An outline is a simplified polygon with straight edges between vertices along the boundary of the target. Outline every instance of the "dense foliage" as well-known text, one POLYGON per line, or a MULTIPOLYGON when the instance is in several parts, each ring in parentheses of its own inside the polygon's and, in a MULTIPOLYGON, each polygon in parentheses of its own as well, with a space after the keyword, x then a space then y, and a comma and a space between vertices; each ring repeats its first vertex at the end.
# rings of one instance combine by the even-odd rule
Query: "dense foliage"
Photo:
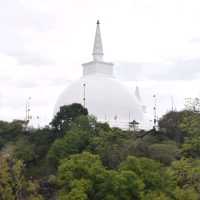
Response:
POLYGON ((159 130, 141 131, 127 131, 116 128, 111 128, 108 124, 99 122, 93 117, 88 115, 87 109, 83 108, 80 104, 74 104, 67 106, 63 106, 48 127, 40 129, 27 129, 25 122, 17 120, 10 122, 0 121, 0 199, 5 200, 87 200, 200 200, 200 113, 192 110, 186 110, 178 112, 170 112, 163 116, 159 121, 159 130))

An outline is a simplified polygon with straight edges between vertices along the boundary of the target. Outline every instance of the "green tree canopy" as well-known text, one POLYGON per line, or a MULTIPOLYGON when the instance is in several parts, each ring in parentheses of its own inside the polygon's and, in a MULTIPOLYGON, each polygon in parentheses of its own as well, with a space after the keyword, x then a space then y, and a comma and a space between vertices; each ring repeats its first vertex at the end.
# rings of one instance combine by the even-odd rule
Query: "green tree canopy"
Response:
POLYGON ((87 109, 82 106, 83 105, 76 103, 72 103, 74 104, 62 106, 53 119, 50 124, 51 124, 53 128, 55 128, 56 131, 62 133, 62 134, 68 130, 69 130, 70 127, 73 121, 78 117, 82 115, 88 115, 88 113, 87 109))
POLYGON ((22 162, 18 160, 14 161, 1 155, 0 160, 0 199, 3 200, 23 200, 21 199, 28 200, 43 200, 42 196, 39 193, 39 186, 37 182, 28 180, 24 177, 23 172, 24 166, 22 162))
POLYGON ((139 178, 133 171, 123 170, 118 171, 108 170, 105 169, 100 160, 99 156, 84 152, 84 153, 71 156, 67 159, 64 159, 59 167, 58 172, 58 184, 60 188, 60 194, 59 199, 78 199, 79 198, 84 200, 87 199, 103 200, 101 199, 109 200, 113 199, 118 200, 133 200, 131 199, 140 200, 141 194, 143 187, 143 182, 139 178))
POLYGON ((174 185, 174 183, 171 178, 165 171, 160 163, 151 159, 145 158, 139 158, 131 156, 129 156, 126 161, 122 162, 120 166, 120 170, 129 170, 134 172, 141 178, 144 183, 145 187, 144 188, 144 192, 147 193, 153 191, 164 192, 168 192, 173 189, 174 185))

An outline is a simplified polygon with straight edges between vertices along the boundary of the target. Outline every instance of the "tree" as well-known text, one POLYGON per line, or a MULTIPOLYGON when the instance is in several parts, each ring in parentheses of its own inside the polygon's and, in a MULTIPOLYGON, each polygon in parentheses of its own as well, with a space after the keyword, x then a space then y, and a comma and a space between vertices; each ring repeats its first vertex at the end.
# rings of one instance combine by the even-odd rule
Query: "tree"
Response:
POLYGON ((164 135, 170 139, 171 139, 177 142, 178 144, 183 142, 184 138, 183 132, 180 127, 181 118, 183 114, 183 112, 180 112, 170 111, 161 118, 158 123, 160 131, 161 131, 163 135, 164 135))
POLYGON ((83 105, 76 103, 72 103, 74 104, 62 106, 59 111, 55 116, 50 124, 51 124, 54 129, 58 132, 62 134, 68 130, 69 130, 70 127, 73 121, 78 117, 82 115, 88 115, 88 113, 87 109, 82 106, 83 105))
POLYGON ((56 138, 53 132, 49 127, 47 127, 40 129, 36 129, 30 134, 26 135, 26 138, 31 145, 33 145, 35 154, 37 159, 43 159, 46 155, 50 147, 55 140, 56 138))
POLYGON ((187 140, 182 146, 182 152, 185 157, 191 157, 195 159, 196 158, 200 158, 200 136, 195 136, 192 138, 187 140))
POLYGON ((184 190, 188 189, 187 192, 189 192, 193 191, 198 194, 200 194, 200 160, 185 159, 183 158, 179 161, 174 161, 169 169, 169 174, 174 177, 175 181, 176 179, 176 184, 179 188, 184 190))
POLYGON ((0 199, 3 200, 41 200, 43 199, 41 195, 39 193, 39 186, 37 182, 26 180, 23 173, 24 166, 22 162, 18 160, 12 160, 6 157, 1 156, 0 159, 0 199))
POLYGON ((32 162, 36 159, 36 155, 34 151, 35 147, 33 143, 32 145, 27 139, 28 138, 23 137, 21 138, 16 142, 16 146, 15 146, 13 154, 15 155, 13 155, 16 159, 20 160, 24 160, 22 161, 26 164, 30 164, 28 163, 32 162))
POLYGON ((169 194, 172 192, 175 185, 174 181, 173 181, 172 177, 167 174, 160 163, 151 159, 145 158, 138 158, 131 156, 129 156, 126 161, 122 162, 119 169, 122 170, 127 170, 135 172, 136 175, 143 181, 144 185, 144 194, 146 194, 154 192, 160 192, 164 193, 169 194))
POLYGON ((137 200, 141 199, 142 192, 144 188, 144 184, 143 182, 138 176, 135 172, 128 170, 121 170, 117 171, 110 171, 109 175, 105 182, 108 182, 105 186, 108 194, 106 195, 106 199, 111 199, 109 198, 110 196, 115 197, 112 199, 121 200, 130 200, 134 199, 137 200), (107 185, 109 182, 110 186, 110 187, 107 185))
POLYGON ((73 154, 81 153, 83 151, 87 150, 91 150, 92 152, 92 144, 91 146, 94 137, 98 136, 99 132, 102 130, 107 130, 107 129, 111 130, 109 126, 106 124, 102 124, 97 122, 95 118, 91 116, 86 116, 82 115, 78 117, 72 122, 69 130, 65 132, 65 135, 61 138, 56 139, 52 145, 51 146, 48 152, 48 160, 50 161, 51 165, 55 167, 56 168, 59 161, 60 160, 69 156, 73 154))
POLYGON ((59 199, 74 200, 82 199, 84 200, 88 199, 103 200, 101 199, 110 200, 131 200, 133 199, 138 200, 140 199, 143 187, 143 183, 135 173, 131 171, 126 170, 122 170, 118 171, 110 170, 105 169, 100 160, 99 156, 84 152, 84 153, 71 156, 67 159, 62 160, 61 164, 58 170, 58 184, 60 188, 59 199))
POLYGON ((146 194, 142 197, 142 200, 170 200, 172 199, 165 194, 166 193, 160 192, 150 192, 146 194))
POLYGON ((61 193, 60 192, 59 199, 60 200, 88 200, 88 196, 86 192, 87 192, 89 183, 87 181, 83 180, 79 181, 74 181, 73 183, 73 187, 71 191, 67 194, 65 192, 61 193))
POLYGON ((76 128, 69 131, 64 137, 65 138, 58 139, 54 142, 50 149, 48 153, 48 158, 53 165, 56 166, 60 160, 64 158, 73 154, 81 153, 81 151, 85 150, 86 146, 87 147, 89 140, 89 136, 87 132, 83 131, 80 129, 76 128))
POLYGON ((99 180, 104 178, 105 169, 104 169, 98 156, 90 154, 91 153, 85 153, 81 154, 73 155, 66 159, 62 160, 58 170, 58 184, 60 188, 60 195, 59 193, 60 199, 61 199, 65 197, 65 199, 72 199, 72 196, 81 196, 82 200, 88 199, 89 192, 92 186, 92 182, 96 179, 100 179, 99 180))
POLYGON ((119 129, 113 129, 107 132, 103 131, 100 131, 98 135, 92 138, 91 139, 89 146, 90 151, 99 155, 100 155, 102 161, 104 165, 112 169, 116 169, 120 162, 125 160, 130 152, 133 144, 132 136, 125 134, 119 129))
POLYGON ((184 135, 187 139, 190 138, 196 137, 200 136, 200 113, 189 111, 184 111, 182 114, 181 120, 179 124, 180 129, 181 129, 184 134, 184 135))
POLYGON ((24 126, 25 122, 20 120, 15 120, 11 122, 0 121, 0 149, 4 147, 7 143, 11 142, 15 142, 17 139, 17 137, 24 135, 24 126))
POLYGON ((175 199, 178 200, 199 200, 199 195, 195 190, 194 188, 186 188, 180 189, 182 188, 177 187, 175 191, 175 199))
POLYGON ((200 110, 200 99, 196 97, 197 98, 186 98, 185 101, 185 109, 193 112, 199 112, 200 110))
POLYGON ((174 161, 180 158, 180 151, 177 146, 172 140, 172 142, 168 142, 166 141, 162 143, 157 143, 149 145, 148 152, 148 156, 152 159, 157 160, 166 165, 170 165, 172 161, 174 161))

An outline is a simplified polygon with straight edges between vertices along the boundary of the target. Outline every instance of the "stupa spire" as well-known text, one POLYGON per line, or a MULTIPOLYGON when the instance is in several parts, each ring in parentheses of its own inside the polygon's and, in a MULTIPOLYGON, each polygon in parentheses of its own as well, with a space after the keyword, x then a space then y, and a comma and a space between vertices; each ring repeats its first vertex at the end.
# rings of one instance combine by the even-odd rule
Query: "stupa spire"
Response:
POLYGON ((103 59, 103 48, 100 29, 100 23, 98 19, 97 24, 95 38, 93 50, 93 57, 94 61, 102 61, 103 59))
POLYGON ((113 63, 108 62, 104 62, 103 59, 103 47, 101 38, 100 25, 99 21, 97 21, 97 24, 95 37, 93 51, 93 61, 86 63, 82 64, 83 68, 83 76, 98 74, 102 74, 108 76, 112 76, 113 78, 113 63))

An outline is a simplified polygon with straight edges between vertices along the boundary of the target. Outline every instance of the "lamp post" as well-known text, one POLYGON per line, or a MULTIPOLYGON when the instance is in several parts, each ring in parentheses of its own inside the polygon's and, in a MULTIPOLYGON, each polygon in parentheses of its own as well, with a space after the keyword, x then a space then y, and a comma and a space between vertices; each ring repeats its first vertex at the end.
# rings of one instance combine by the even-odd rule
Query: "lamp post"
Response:
POLYGON ((83 87, 83 103, 84 109, 86 106, 86 96, 85 98, 86 90, 86 84, 84 82, 83 87))
POLYGON ((36 118, 37 120, 37 124, 39 130, 40 128, 40 117, 38 116, 36 118))
POLYGON ((153 125, 153 129, 156 129, 157 125, 157 101, 155 93, 153 96, 154 101, 154 105, 153 109, 154 113, 153 125))
POLYGON ((29 122, 30 118, 31 120, 30 111, 31 111, 30 107, 30 103, 31 97, 28 97, 27 101, 26 102, 26 114, 25 118, 26 122, 29 122))

